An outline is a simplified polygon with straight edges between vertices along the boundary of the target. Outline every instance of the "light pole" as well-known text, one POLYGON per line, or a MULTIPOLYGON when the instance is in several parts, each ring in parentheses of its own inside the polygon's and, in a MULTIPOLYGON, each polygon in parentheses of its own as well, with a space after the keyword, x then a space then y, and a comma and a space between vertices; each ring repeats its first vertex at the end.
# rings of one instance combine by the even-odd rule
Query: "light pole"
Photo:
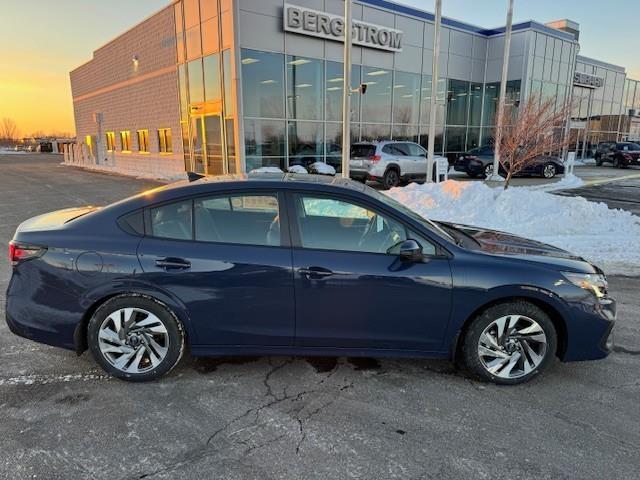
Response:
MULTIPOLYGON (((434 53, 432 63, 432 79, 430 105, 430 118, 428 140, 427 165, 426 182, 432 182, 434 160, 435 138, 436 108, 436 99, 438 86, 439 70, 440 46, 440 37, 442 0, 436 0, 435 7, 434 49, 434 53)), ((440 180, 437 176, 436 180, 440 180)))
POLYGON ((343 102, 342 155, 342 178, 349 178, 350 144, 351 90, 351 64, 352 30, 352 0, 345 0, 344 31, 344 54, 343 63, 344 67, 343 78, 343 102))
POLYGON ((496 181, 505 181, 499 174, 500 156, 500 148, 502 139, 504 116, 504 112, 508 71, 510 48, 512 27, 513 7, 513 0, 508 0, 508 4, 507 21, 505 35, 503 63, 502 73, 498 106, 498 112, 496 126, 496 133, 494 149, 495 154, 494 156, 493 171, 491 175, 487 177, 487 180, 496 181))

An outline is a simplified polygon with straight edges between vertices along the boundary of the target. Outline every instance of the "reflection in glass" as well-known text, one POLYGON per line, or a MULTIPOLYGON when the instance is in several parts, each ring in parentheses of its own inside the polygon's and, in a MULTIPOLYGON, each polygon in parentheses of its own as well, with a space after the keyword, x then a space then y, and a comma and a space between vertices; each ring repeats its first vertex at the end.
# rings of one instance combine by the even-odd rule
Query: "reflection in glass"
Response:
POLYGON ((392 139, 395 140, 402 140, 414 142, 418 143, 419 130, 418 126, 412 125, 397 125, 397 124, 393 126, 392 139))
POLYGON ((481 126, 482 107, 483 87, 481 83, 471 83, 470 92, 470 109, 469 126, 481 126))
POLYGON ((420 84, 420 75, 416 74, 400 72, 395 72, 393 91, 393 119, 394 123, 409 124, 417 124, 419 120, 419 112, 421 87, 420 84))
POLYGON ((448 80, 447 101, 447 125, 466 125, 467 121, 467 117, 469 90, 470 82, 458 80, 450 79, 448 80))
POLYGON ((467 151, 476 148, 480 146, 480 137, 479 139, 480 132, 480 128, 469 128, 467 132, 467 140, 466 149, 467 151))
MULTIPOLYGON (((421 96, 421 117, 420 121, 421 125, 429 125, 431 108, 430 107, 432 82, 430 75, 424 75, 422 79, 421 96)), ((442 78, 438 81, 436 100, 436 125, 440 125, 444 124, 445 117, 446 85, 446 79, 442 78)))
MULTIPOLYGON (((184 0, 184 10, 185 24, 185 28, 188 29, 200 23, 199 0, 184 0)), ((203 1, 209 1, 205 0, 203 1)))
POLYGON ((362 98, 362 120, 370 122, 390 123, 391 119, 392 87, 392 70, 374 67, 363 67, 362 72, 362 82, 368 86, 366 94, 362 98))
MULTIPOLYGON (((325 123, 325 140, 326 162, 331 165, 336 169, 336 172, 342 172, 342 123, 332 123, 325 123)), ((359 124, 351 124, 351 144, 355 143, 359 141, 359 136, 360 128, 359 124)))
POLYGON ((202 23, 202 50, 204 55, 211 53, 219 51, 219 35, 217 17, 214 17, 202 23))
POLYGON ((186 53, 187 60, 189 60, 200 57, 202 54, 202 47, 200 30, 200 26, 198 24, 197 26, 187 29, 185 33, 186 53))
MULTIPOLYGON (((343 81, 343 64, 339 62, 326 61, 326 121, 342 121, 342 103, 343 81)), ((351 121, 358 121, 360 113, 360 94, 353 94, 351 97, 351 121)), ((357 88, 361 83, 361 69, 360 65, 352 65, 351 84, 353 89, 357 88)))
POLYGON ((287 112, 288 118, 312 120, 322 120, 323 113, 322 109, 323 89, 324 82, 323 61, 301 57, 293 56, 286 56, 287 72, 287 112))
MULTIPOLYGON (((434 146, 434 155, 443 155, 443 149, 444 127, 440 126, 436 126, 436 134, 434 146)), ((429 127, 427 126, 420 126, 420 137, 419 142, 422 147, 428 150, 429 127)))
POLYGON ((219 115, 206 115, 204 119, 206 142, 207 170, 207 174, 212 175, 219 175, 224 173, 222 151, 222 136, 221 119, 219 115))
POLYGON ((221 84, 219 58, 219 54, 214 54, 203 58, 204 70, 205 94, 207 105, 207 111, 217 112, 221 112, 221 84))
POLYGON ((465 145, 466 127, 447 127, 446 132, 446 148, 445 150, 447 153, 452 152, 461 152, 465 151, 465 145))
POLYGON ((178 75, 180 104, 181 120, 187 120, 188 116, 188 93, 187 89, 186 68, 184 64, 178 65, 178 75))
POLYGON ((391 126, 388 124, 362 124, 361 129, 361 141, 378 141, 385 140, 390 138, 391 130, 391 126))
POLYGON ((242 66, 243 100, 244 116, 251 117, 284 118, 284 55, 243 49, 241 62, 242 66))
POLYGON ((190 108, 191 106, 190 114, 199 114, 202 109, 204 100, 204 96, 203 73, 202 60, 198 59, 188 63, 188 71, 189 94, 190 108))
POLYGON ((285 143, 285 122, 276 120, 245 120, 245 150, 247 156, 283 156, 286 154, 285 143))
POLYGON ((288 150, 289 156, 289 165, 302 165, 306 167, 317 161, 323 161, 323 124, 319 122, 289 122, 289 146, 288 150))

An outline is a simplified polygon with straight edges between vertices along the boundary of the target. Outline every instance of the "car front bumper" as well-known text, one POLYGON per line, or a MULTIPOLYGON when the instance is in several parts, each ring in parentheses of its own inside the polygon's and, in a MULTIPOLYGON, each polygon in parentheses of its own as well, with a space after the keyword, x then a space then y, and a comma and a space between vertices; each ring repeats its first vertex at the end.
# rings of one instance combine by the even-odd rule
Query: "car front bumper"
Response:
POLYGON ((566 361, 576 361, 600 359, 609 355, 613 349, 614 333, 617 311, 615 299, 607 297, 599 300, 590 298, 583 301, 569 302, 569 316, 565 317, 566 337, 566 342, 561 360, 566 361))

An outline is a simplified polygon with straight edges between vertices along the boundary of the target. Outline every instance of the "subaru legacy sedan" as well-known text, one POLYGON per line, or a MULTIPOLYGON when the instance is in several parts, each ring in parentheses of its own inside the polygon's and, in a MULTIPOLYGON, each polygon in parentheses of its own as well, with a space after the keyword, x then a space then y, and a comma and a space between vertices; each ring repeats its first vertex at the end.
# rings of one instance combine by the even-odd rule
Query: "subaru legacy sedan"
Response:
POLYGON ((90 207, 65 209, 22 222, 8 248, 13 269, 6 300, 6 319, 12 332, 36 341, 83 353, 87 348, 104 370, 119 378, 138 382, 158 378, 176 365, 187 348, 195 356, 246 355, 299 355, 444 358, 454 360, 476 377, 504 385, 528 381, 559 357, 563 361, 600 359, 609 354, 616 309, 602 271, 581 258, 554 247, 505 233, 427 220, 383 194, 360 183, 340 178, 309 175, 263 174, 251 176, 209 177, 167 185, 102 208, 90 207))

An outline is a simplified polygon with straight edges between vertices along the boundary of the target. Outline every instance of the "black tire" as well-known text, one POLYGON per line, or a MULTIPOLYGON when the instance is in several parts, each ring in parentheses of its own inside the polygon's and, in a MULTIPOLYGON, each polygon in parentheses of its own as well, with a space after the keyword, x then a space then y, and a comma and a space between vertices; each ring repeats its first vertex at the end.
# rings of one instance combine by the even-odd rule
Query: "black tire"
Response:
POLYGON ((87 332, 87 340, 89 349, 96 362, 108 373, 118 378, 129 381, 140 382, 154 380, 168 373, 179 363, 185 348, 185 337, 184 330, 180 322, 171 310, 162 303, 150 297, 134 294, 123 294, 110 299, 99 307, 89 321, 87 332), (101 326, 107 317, 113 313, 124 308, 133 308, 142 309, 155 315, 165 327, 169 341, 167 351, 164 357, 156 367, 140 373, 132 373, 123 371, 112 365, 100 349, 98 337, 101 326))
POLYGON ((398 186, 400 183, 400 175, 397 169, 393 168, 389 168, 385 173, 383 179, 383 185, 384 189, 389 189, 398 186))
POLYGON ((603 164, 603 162, 601 158, 599 157, 597 158, 596 159, 596 166, 602 166, 603 164))
POLYGON ((621 168, 620 162, 618 157, 616 157, 613 159, 612 166, 614 168, 621 168))
POLYGON ((526 301, 514 301, 496 305, 488 308, 477 316, 468 327, 464 333, 461 356, 462 361, 471 374, 482 380, 505 385, 511 385, 526 382, 548 367, 556 353, 557 343, 557 333, 551 320, 545 312, 538 307, 526 301), (537 366, 528 373, 516 378, 505 378, 494 375, 485 368, 478 352, 478 348, 480 337, 484 331, 491 323, 500 318, 508 315, 518 315, 530 318, 540 325, 546 337, 546 348, 543 358, 537 366))

